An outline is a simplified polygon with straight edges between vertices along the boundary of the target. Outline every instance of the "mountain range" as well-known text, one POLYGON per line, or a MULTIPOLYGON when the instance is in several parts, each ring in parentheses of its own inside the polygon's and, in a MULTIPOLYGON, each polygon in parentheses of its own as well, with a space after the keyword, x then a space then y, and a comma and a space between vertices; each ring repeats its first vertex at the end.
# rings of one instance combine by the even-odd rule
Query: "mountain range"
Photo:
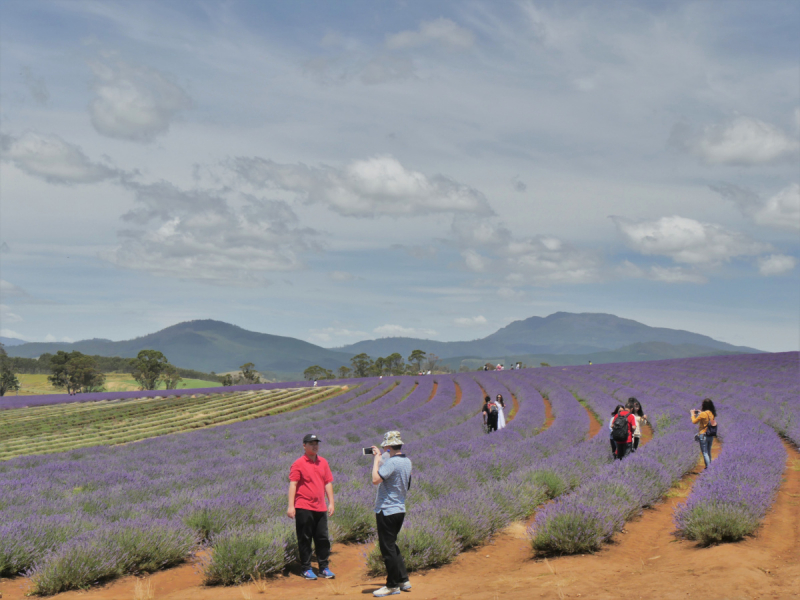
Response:
POLYGON ((729 344, 689 331, 650 327, 636 321, 602 313, 573 313, 559 312, 545 317, 535 317, 513 322, 485 338, 461 342, 444 342, 404 337, 382 338, 329 349, 293 338, 249 331, 237 326, 214 320, 199 320, 180 323, 148 335, 125 341, 94 339, 73 342, 26 343, 5 347, 9 355, 35 358, 46 352, 77 350, 86 354, 133 357, 142 349, 158 349, 176 366, 204 371, 226 372, 236 370, 245 362, 254 362, 258 371, 282 378, 296 376, 309 366, 317 365, 334 370, 343 365, 349 365, 351 356, 364 352, 374 358, 398 352, 405 358, 416 348, 435 354, 454 369, 461 365, 476 366, 484 362, 521 361, 531 365, 546 362, 552 365, 581 364, 589 360, 595 363, 621 362, 733 353, 758 353, 757 349, 729 344))

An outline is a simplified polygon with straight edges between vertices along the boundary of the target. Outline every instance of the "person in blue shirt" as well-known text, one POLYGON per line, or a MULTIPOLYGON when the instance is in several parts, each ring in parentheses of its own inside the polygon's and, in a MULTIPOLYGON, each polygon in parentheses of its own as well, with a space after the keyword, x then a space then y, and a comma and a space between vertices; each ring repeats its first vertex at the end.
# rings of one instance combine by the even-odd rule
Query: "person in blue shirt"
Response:
POLYGON ((372 446, 373 456, 372 483, 378 486, 375 504, 375 509, 379 548, 386 568, 387 576, 386 585, 372 593, 376 597, 380 597, 398 594, 402 591, 410 591, 411 587, 403 558, 395 542, 402 527, 406 511, 405 500, 410 487, 412 466, 411 462, 402 452, 402 442, 399 431, 390 431, 385 434, 381 445, 383 453, 376 446, 372 446))

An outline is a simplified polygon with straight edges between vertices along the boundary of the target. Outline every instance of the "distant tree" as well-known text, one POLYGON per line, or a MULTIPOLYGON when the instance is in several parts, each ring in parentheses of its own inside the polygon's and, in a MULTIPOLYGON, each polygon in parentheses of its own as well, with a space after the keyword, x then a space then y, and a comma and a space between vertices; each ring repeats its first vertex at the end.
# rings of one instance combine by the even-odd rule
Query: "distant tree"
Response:
POLYGON ((339 379, 345 379, 350 378, 352 374, 352 370, 349 367, 345 366, 340 366, 337 372, 339 379))
POLYGON ((425 364, 426 368, 425 370, 430 370, 432 373, 436 368, 441 359, 436 355, 432 353, 427 353, 425 364))
POLYGON ((171 364, 167 363, 162 372, 162 378, 165 383, 165 389, 170 390, 176 389, 179 383, 182 379, 181 375, 178 373, 178 369, 171 364))
POLYGON ((383 374, 394 375, 402 375, 405 371, 405 363, 401 354, 394 352, 396 353, 391 354, 384 359, 383 374))
POLYGON ((332 371, 324 368, 318 365, 314 365, 309 367, 305 370, 303 374, 305 379, 309 381, 316 380, 329 379, 333 379, 334 375, 332 371))
POLYGON ((240 370, 239 380, 244 384, 258 384, 262 382, 260 376, 255 369, 254 363, 250 362, 240 366, 240 370))
POLYGON ((373 363, 372 359, 365 353, 361 353, 351 358, 351 362, 355 376, 358 377, 366 377, 371 374, 373 363))
POLYGON ((69 352, 59 351, 50 359, 52 373, 47 379, 55 388, 66 388, 68 393, 90 392, 102 390, 106 377, 98 370, 96 362, 93 357, 85 355, 78 351, 69 352))
POLYGON ((231 386, 234 384, 232 375, 230 374, 226 374, 221 377, 220 381, 223 387, 224 386, 231 386))
POLYGON ((416 371, 418 372, 422 371, 422 365, 425 360, 426 356, 426 352, 417 349, 412 351, 407 360, 410 363, 416 364, 416 371))
POLYGON ((471 369, 466 365, 461 364, 459 368, 459 373, 471 372, 470 371, 471 369))
POLYGON ((550 364, 545 362, 542 362, 540 363, 541 367, 548 367, 552 366, 550 364))
POLYGON ((141 387, 142 390, 156 390, 162 379, 162 375, 167 365, 169 364, 165 356, 160 351, 152 350, 142 350, 138 354, 136 359, 132 361, 132 374, 134 378, 141 387))
POLYGON ((381 376, 385 374, 384 372, 386 363, 386 359, 382 357, 377 357, 374 361, 371 366, 370 371, 370 375, 375 376, 381 376))
POLYGON ((2 343, 0 343, 0 396, 4 396, 9 391, 18 391, 20 388, 20 383, 14 371, 12 363, 9 359, 2 343))

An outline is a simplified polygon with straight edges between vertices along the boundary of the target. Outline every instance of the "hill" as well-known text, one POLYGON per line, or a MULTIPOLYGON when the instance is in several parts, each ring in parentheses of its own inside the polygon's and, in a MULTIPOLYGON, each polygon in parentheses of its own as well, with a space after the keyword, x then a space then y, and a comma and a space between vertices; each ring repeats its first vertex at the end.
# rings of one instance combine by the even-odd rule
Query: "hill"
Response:
POLYGON ((24 344, 29 342, 20 339, 0 336, 0 342, 7 348, 24 344))
POLYGON ((329 350, 295 338, 253 332, 227 323, 211 320, 197 320, 177 324, 154 333, 127 341, 113 341, 105 339, 94 339, 68 343, 28 343, 7 348, 9 355, 35 358, 46 352, 53 353, 59 350, 71 351, 75 350, 92 355, 135 357, 141 349, 154 349, 160 351, 176 366, 200 370, 221 372, 238 370, 239 366, 247 362, 254 362, 257 370, 263 372, 270 371, 280 376, 300 373, 309 366, 316 364, 330 369, 349 364, 350 354, 329 350))
MULTIPOLYGON (((659 342, 673 346, 694 346, 705 352, 712 350, 728 352, 759 353, 757 349, 724 343, 707 336, 682 330, 651 327, 636 321, 602 313, 574 313, 558 312, 545 317, 535 317, 513 322, 487 337, 467 342, 440 342, 422 339, 398 337, 363 341, 335 349, 339 351, 355 354, 365 352, 371 356, 385 356, 392 352, 399 352, 405 356, 417 348, 433 353, 442 358, 507 356, 518 355, 586 355, 617 350, 633 344, 659 342)), ((657 355, 650 359, 672 358, 676 351, 661 345, 667 356, 657 355)), ((678 355, 689 349, 685 347, 678 355)))
POLYGON ((175 366, 209 372, 235 371, 244 363, 253 362, 259 372, 284 379, 298 377, 308 366, 317 365, 333 370, 343 365, 350 365, 351 356, 364 352, 374 358, 398 352, 405 358, 416 348, 446 359, 448 365, 479 364, 488 361, 518 361, 534 365, 544 362, 554 365, 634 361, 709 355, 735 352, 754 353, 756 349, 727 344, 706 336, 680 330, 650 327, 641 323, 607 314, 559 312, 546 317, 535 317, 515 322, 482 339, 460 342, 445 342, 401 337, 362 341, 342 348, 328 349, 294 338, 254 332, 220 321, 200 320, 181 323, 145 336, 125 341, 94 339, 76 342, 30 343, 7 347, 8 355, 35 358, 42 354, 76 350, 91 355, 135 357, 141 349, 159 349, 175 366))

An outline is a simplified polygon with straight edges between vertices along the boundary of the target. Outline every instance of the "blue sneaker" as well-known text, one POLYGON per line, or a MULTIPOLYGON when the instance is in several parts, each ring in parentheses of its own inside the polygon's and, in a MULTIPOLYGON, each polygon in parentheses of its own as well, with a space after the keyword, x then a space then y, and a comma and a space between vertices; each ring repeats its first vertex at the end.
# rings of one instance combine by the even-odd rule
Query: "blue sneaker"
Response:
POLYGON ((329 568, 325 567, 321 572, 321 576, 327 579, 331 579, 335 578, 335 575, 329 568))
POLYGON ((317 580, 318 578, 317 576, 312 569, 308 569, 302 573, 302 575, 305 579, 310 580, 317 580))

